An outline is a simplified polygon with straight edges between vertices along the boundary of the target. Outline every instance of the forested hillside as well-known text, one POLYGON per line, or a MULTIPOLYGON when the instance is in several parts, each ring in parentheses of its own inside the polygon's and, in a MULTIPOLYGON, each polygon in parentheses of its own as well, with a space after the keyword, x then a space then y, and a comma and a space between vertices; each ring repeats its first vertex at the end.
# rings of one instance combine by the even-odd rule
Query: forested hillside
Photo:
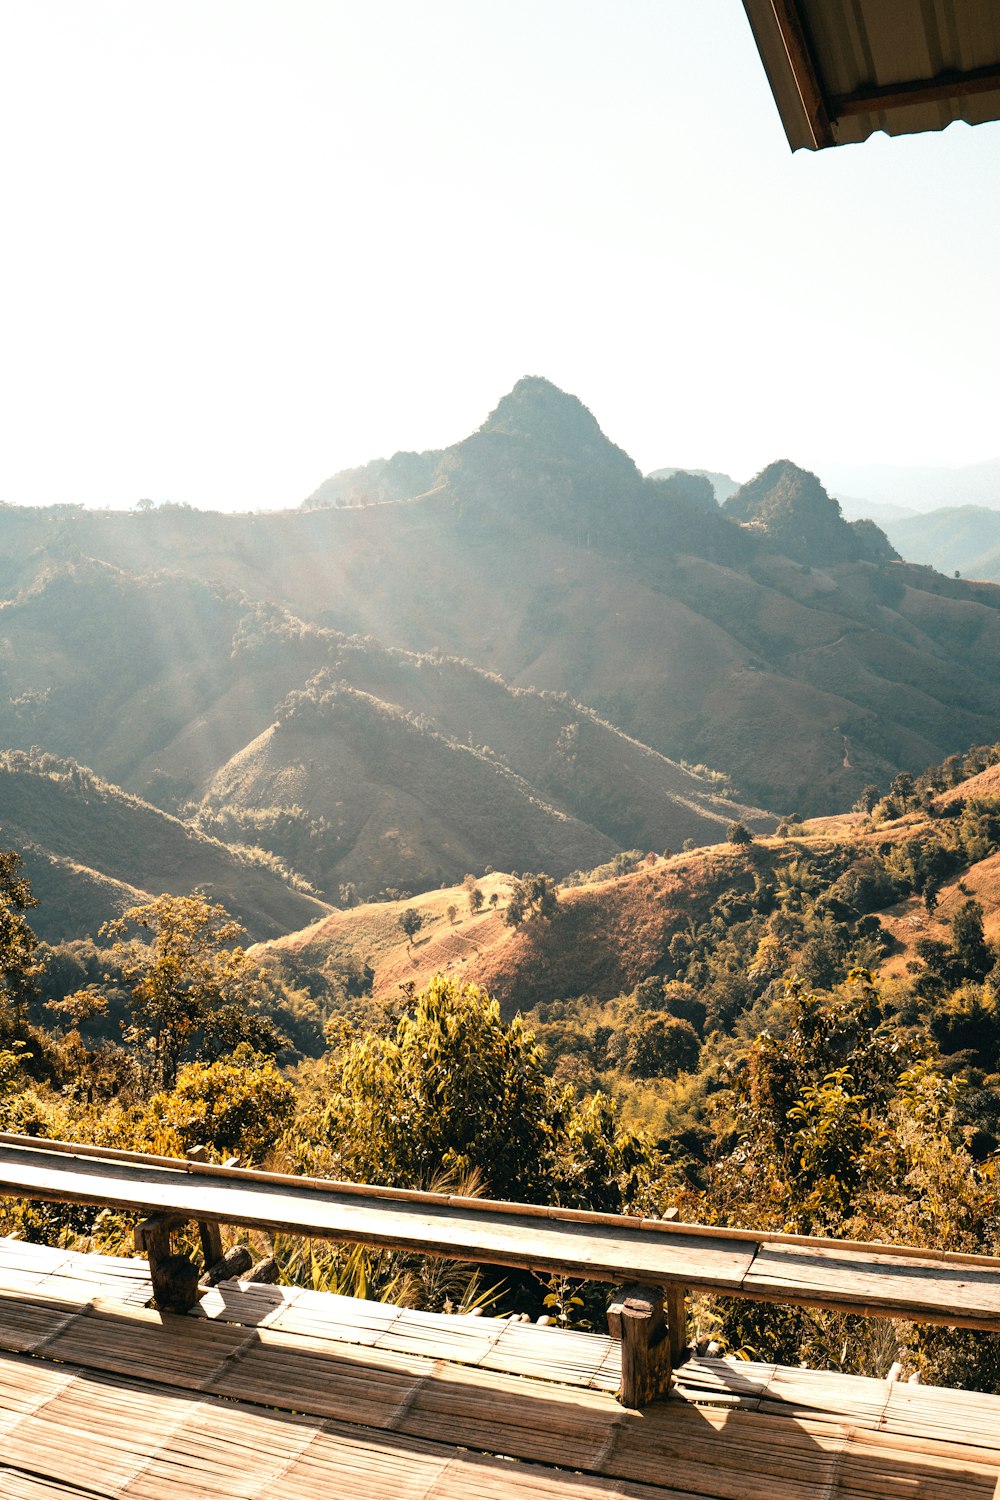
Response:
MULTIPOLYGON (((496 872, 435 892, 333 912, 298 933, 246 949, 223 907, 200 895, 140 898, 93 940, 38 945, 32 928, 40 914, 14 852, 0 853, 0 1123, 6 1128, 177 1154, 193 1144, 298 1171, 641 1213, 982 1252, 1000 1252, 1000 1131, 1000 747, 993 745, 864 791, 856 810, 840 817, 788 823, 764 837, 735 822, 721 844, 665 857, 633 851, 556 884, 549 876, 496 872)), ((691 1338, 751 1353, 764 1340, 775 1358, 883 1375, 892 1360, 938 1381, 999 1388, 997 1337, 895 1324, 888 1343, 857 1318, 701 1300, 692 1306, 691 1338)), ((482 1279, 450 1276, 408 1256, 332 1248, 306 1257, 279 1236, 268 1243, 284 1278, 431 1307, 470 1305, 487 1293, 482 1279)), ((122 1215, 46 1205, 8 1209, 6 1224, 43 1239, 77 1235, 114 1250, 130 1231, 122 1215)), ((560 1321, 601 1318, 601 1293, 511 1273, 488 1296, 508 1311, 557 1307, 560 1321)), ((113 795, 75 770, 46 761, 31 773, 105 802, 113 795)))
POLYGON ((40 905, 36 931, 52 942, 90 937, 128 906, 164 893, 197 890, 226 906, 257 939, 270 938, 325 914, 330 907, 290 875, 279 859, 255 848, 228 846, 153 806, 110 785, 86 768, 50 755, 11 751, 0 753, 0 824, 5 842, 19 850, 40 905))
MULTIPOLYGON (((105 563, 80 561, 44 574, 0 611, 5 654, 0 733, 8 745, 38 758, 54 754, 156 805, 228 845, 257 848, 331 902, 438 885, 493 864, 540 867, 560 876, 639 842, 658 849, 714 838, 735 817, 762 831, 775 819, 726 795, 727 780, 703 767, 685 768, 633 740, 565 695, 518 689, 462 660, 402 651, 301 621, 278 607, 259 605, 232 589, 165 572, 137 577, 105 563)), ((134 800, 115 803, 137 826, 126 838, 106 838, 92 815, 72 840, 41 819, 41 803, 21 797, 0 813, 10 842, 27 843, 130 886, 164 888, 155 870, 144 880, 127 850, 144 846, 134 800)), ((191 840, 184 881, 175 859, 161 863, 176 887, 218 883, 218 872, 195 856, 209 845, 191 840)), ((77 934, 89 931, 82 909, 77 934)), ((222 893, 240 906, 231 886, 222 893)))

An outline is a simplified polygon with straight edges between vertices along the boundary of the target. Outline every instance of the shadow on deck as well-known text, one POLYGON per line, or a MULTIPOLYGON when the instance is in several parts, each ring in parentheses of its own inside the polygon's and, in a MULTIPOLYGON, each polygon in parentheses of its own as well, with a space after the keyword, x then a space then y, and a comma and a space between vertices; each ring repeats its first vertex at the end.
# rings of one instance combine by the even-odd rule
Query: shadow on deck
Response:
POLYGON ((671 1397, 635 1413, 614 1401, 616 1345, 604 1337, 475 1318, 425 1314, 298 1289, 227 1283, 205 1295, 193 1315, 160 1314, 149 1307, 145 1264, 0 1241, 0 1492, 6 1497, 139 1497, 176 1500, 208 1496, 415 1500, 490 1500, 494 1497, 645 1497, 654 1500, 989 1500, 1000 1489, 1000 1397, 726 1360, 695 1360, 681 1368, 671 1397))

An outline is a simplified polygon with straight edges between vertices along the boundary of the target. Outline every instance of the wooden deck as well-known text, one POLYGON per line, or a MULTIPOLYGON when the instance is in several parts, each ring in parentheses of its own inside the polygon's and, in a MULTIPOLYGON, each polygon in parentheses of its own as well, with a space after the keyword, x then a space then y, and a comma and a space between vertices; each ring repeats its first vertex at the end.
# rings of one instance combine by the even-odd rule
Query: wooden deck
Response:
POLYGON ((440 1317, 293 1288, 222 1283, 185 1317, 154 1312, 146 1262, 87 1256, 0 1239, 0 1494, 7 1500, 93 1500, 124 1496, 153 1500, 502 1500, 869 1500, 1000 1500, 1000 1397, 722 1360, 695 1360, 682 1367, 670 1398, 637 1413, 615 1402, 618 1347, 608 1338, 469 1317, 440 1317))

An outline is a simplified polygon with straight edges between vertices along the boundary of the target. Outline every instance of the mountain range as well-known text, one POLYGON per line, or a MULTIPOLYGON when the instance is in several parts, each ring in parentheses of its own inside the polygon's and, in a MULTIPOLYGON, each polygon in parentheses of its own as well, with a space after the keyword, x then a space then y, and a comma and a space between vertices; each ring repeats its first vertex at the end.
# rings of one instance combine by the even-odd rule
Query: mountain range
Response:
MULTIPOLYGON (((0 507, 0 744, 29 755, 17 776, 63 778, 75 797, 68 770, 39 770, 46 755, 129 795, 121 805, 106 791, 89 839, 61 840, 49 790, 1 811, 4 840, 29 842, 52 869, 74 865, 129 888, 154 889, 133 863, 116 867, 112 805, 172 819, 181 833, 253 867, 319 908, 401 890, 425 890, 492 867, 565 873, 599 865, 624 848, 654 851, 716 841, 731 820, 764 832, 776 822, 768 809, 816 814, 847 808, 862 788, 999 735, 1000 589, 906 562, 872 520, 847 521, 818 478, 781 459, 718 503, 711 475, 644 477, 580 402, 536 376, 521 380, 475 433, 446 449, 396 455, 332 477, 298 511, 237 516, 162 505, 129 513, 0 507)), ((243 918, 260 938, 292 916, 268 909, 262 887, 243 918)), ((184 865, 184 880, 228 890, 216 852, 211 872, 184 865)))
POLYGON ((870 464, 866 465, 833 464, 826 470, 826 477, 833 490, 854 496, 863 496, 872 504, 893 506, 919 512, 970 505, 1000 509, 1000 456, 977 464, 952 466, 870 464))
POLYGON ((1000 581, 1000 510, 971 505, 961 505, 881 521, 895 546, 915 561, 928 564, 942 571, 976 579, 1000 581))

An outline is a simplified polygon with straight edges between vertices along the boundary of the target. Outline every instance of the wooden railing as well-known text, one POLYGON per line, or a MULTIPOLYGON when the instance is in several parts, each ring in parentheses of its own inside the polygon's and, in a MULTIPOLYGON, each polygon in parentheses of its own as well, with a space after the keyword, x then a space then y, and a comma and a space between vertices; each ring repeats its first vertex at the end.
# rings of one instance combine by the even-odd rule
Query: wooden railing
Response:
POLYGON ((171 1251, 171 1233, 186 1222, 199 1224, 206 1264, 222 1252, 218 1225, 227 1224, 411 1251, 463 1261, 568 1275, 627 1287, 609 1309, 609 1327, 623 1342, 623 1403, 638 1406, 667 1391, 671 1367, 684 1357, 686 1290, 704 1289, 732 1296, 1000 1332, 1000 1258, 689 1224, 336 1182, 0 1133, 0 1195, 95 1204, 143 1213, 136 1240, 148 1256, 157 1304, 165 1310, 185 1310, 198 1296, 199 1268, 171 1251))

